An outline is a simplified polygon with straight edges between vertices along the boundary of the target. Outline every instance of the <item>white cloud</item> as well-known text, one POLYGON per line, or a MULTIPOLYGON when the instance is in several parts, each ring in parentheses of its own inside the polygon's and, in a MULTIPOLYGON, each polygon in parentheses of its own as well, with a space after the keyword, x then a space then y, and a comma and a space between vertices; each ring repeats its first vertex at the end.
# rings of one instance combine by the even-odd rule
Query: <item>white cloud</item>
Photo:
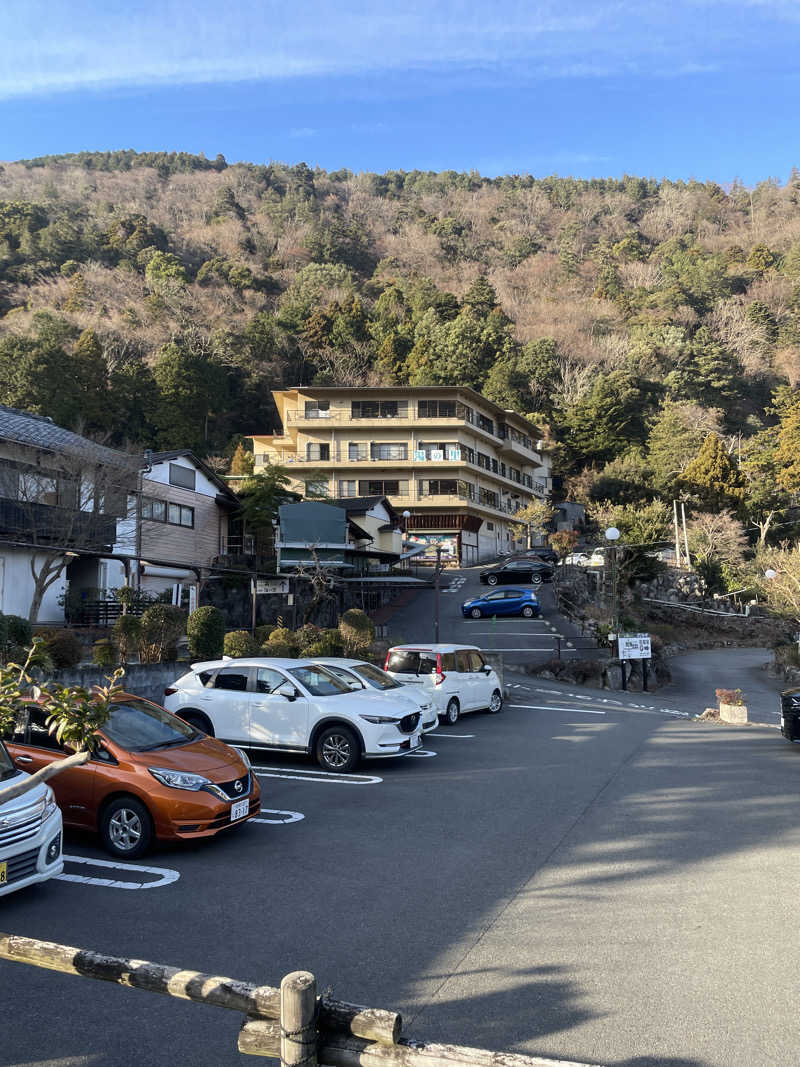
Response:
POLYGON ((0 45, 0 97, 107 87, 281 79, 312 75, 343 75, 385 71, 452 71, 480 69, 487 77, 529 80, 539 77, 599 77, 636 71, 660 75, 676 70, 708 69, 725 63, 725 50, 754 42, 754 32, 780 40, 780 23, 797 13, 796 0, 676 0, 668 7, 653 0, 507 0, 501 5, 476 4, 473 0, 406 0, 401 10, 391 0, 340 0, 336 6, 317 0, 289 7, 277 0, 241 0, 231 8, 206 0, 145 0, 132 4, 107 0, 5 0, 0 45))

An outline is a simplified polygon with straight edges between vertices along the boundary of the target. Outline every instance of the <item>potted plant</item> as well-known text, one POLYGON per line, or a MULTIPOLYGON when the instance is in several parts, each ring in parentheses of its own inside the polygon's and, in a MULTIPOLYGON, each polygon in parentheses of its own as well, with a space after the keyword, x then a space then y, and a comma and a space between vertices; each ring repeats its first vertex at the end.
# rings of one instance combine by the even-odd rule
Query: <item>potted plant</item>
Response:
POLYGON ((718 703, 720 719, 725 722, 734 723, 744 723, 748 722, 747 708, 744 703, 741 689, 731 689, 719 688, 715 691, 718 703))

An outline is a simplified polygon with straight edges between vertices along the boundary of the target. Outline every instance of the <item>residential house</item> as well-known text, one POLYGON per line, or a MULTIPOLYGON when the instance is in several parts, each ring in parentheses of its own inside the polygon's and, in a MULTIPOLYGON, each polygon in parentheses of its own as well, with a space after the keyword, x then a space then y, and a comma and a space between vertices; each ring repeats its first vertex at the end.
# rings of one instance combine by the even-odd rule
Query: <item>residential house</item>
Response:
POLYGON ((335 571, 343 578, 382 574, 400 559, 402 551, 402 527, 400 518, 386 498, 378 496, 351 500, 307 501, 282 505, 278 510, 277 548, 279 573, 289 573, 299 569, 310 571, 319 568, 335 571))

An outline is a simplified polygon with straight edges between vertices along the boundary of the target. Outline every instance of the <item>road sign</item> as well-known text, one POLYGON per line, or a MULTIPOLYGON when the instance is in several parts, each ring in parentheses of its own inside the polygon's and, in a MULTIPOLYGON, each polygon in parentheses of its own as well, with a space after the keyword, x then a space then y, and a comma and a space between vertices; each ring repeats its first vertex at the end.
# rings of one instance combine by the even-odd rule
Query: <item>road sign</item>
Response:
POLYGON ((289 579, 256 579, 256 594, 287 594, 289 591, 289 579))
POLYGON ((651 658, 651 639, 649 634, 637 634, 633 635, 620 635, 618 641, 618 657, 623 660, 632 659, 647 659, 651 658))

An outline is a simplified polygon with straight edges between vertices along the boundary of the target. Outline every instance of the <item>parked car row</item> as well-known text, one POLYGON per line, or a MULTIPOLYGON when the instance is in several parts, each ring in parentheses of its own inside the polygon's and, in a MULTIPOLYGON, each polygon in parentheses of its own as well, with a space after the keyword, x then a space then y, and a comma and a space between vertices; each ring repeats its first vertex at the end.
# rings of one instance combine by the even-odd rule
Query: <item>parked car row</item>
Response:
MULTIPOLYGON (((131 694, 118 695, 107 722, 96 733, 96 745, 87 763, 70 767, 51 778, 52 786, 40 785, 0 807, 0 896, 62 872, 62 825, 97 832, 105 849, 117 858, 133 860, 145 853, 156 840, 179 840, 209 837, 248 821, 259 813, 261 800, 259 783, 241 746, 257 752, 276 751, 312 755, 324 770, 344 774, 353 771, 362 758, 390 758, 409 754, 422 747, 424 735, 443 721, 454 724, 462 713, 483 709, 496 714, 503 703, 500 681, 477 647, 433 644, 391 648, 383 669, 355 659, 310 660, 262 658, 224 659, 196 664, 165 690, 165 708, 131 694)), ((48 730, 45 709, 31 702, 17 718, 12 734, 0 741, 0 784, 5 785, 65 757, 71 751, 48 730)))

